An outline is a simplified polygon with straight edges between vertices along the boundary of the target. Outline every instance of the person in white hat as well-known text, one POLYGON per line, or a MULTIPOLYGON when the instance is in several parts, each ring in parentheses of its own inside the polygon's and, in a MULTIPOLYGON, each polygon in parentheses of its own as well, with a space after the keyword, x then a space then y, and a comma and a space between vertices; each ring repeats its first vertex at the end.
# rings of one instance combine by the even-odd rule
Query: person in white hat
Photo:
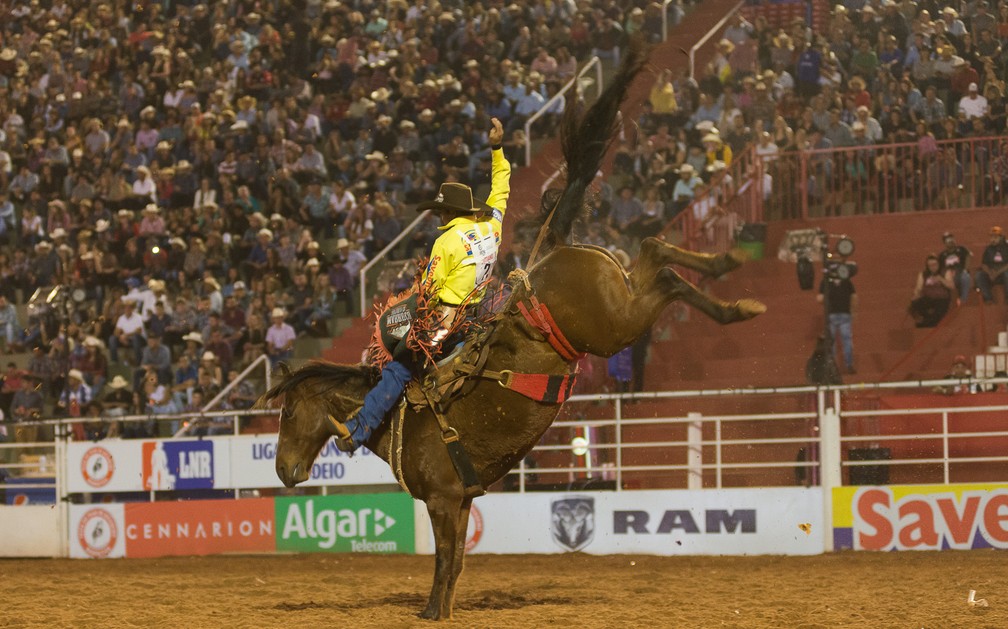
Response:
POLYGON ((108 365, 107 360, 102 350, 104 344, 100 339, 89 334, 82 340, 83 355, 76 348, 71 354, 71 363, 78 367, 85 375, 85 379, 92 387, 93 391, 100 391, 105 382, 108 365))
MULTIPOLYGON (((133 394, 130 388, 129 382, 121 375, 117 374, 107 385, 108 392, 102 397, 104 415, 111 417, 120 417, 126 414, 128 409, 133 405, 133 394)), ((116 428, 115 433, 118 434, 122 431, 116 428)), ((113 431, 110 428, 110 435, 113 431)))
POLYGON ((683 163, 676 171, 679 175, 672 192, 673 202, 672 200, 674 214, 677 214, 687 207, 694 197, 694 190, 702 181, 695 169, 690 163, 683 163))
POLYGON ((702 142, 704 146, 708 165, 716 161, 724 162, 727 166, 731 165, 733 156, 731 147, 726 144, 722 139, 719 133, 715 130, 706 134, 702 138, 702 142))
POLYGON ((967 31, 964 22, 960 19, 957 11, 951 6, 945 6, 941 9, 940 18, 944 22, 946 31, 951 35, 957 38, 961 38, 967 31))
POLYGON ((136 302, 131 299, 123 300, 124 312, 118 317, 113 334, 109 337, 108 342, 110 361, 114 363, 119 362, 118 351, 121 346, 130 346, 133 350, 133 364, 139 364, 142 350, 145 344, 144 335, 144 323, 142 318, 136 310, 136 302))
POLYGON ((981 118, 988 114, 989 106, 986 97, 978 93, 978 86, 976 82, 971 82, 968 86, 968 93, 961 98, 958 105, 958 111, 966 116, 966 119, 981 118))
POLYGON ((197 369, 197 382, 206 382, 208 379, 219 387, 223 382, 223 374, 219 356, 211 351, 204 351, 201 356, 197 369))
POLYGON ((56 406, 59 414, 72 417, 80 417, 84 406, 92 400, 92 390, 85 381, 83 373, 77 369, 70 369, 67 375, 65 385, 58 399, 56 406))
POLYGON ((150 168, 142 164, 135 169, 135 178, 132 185, 132 192, 135 197, 146 203, 156 203, 157 197, 156 183, 152 180, 150 168))
POLYGON ((282 308, 274 308, 271 313, 272 324, 266 332, 266 349, 271 365, 274 366, 281 361, 289 359, 293 353, 293 346, 296 339, 296 333, 293 327, 284 321, 286 314, 282 308))
POLYGON ((210 310, 219 314, 223 307, 223 296, 221 292, 221 285, 213 276, 208 276, 203 279, 204 287, 204 295, 210 302, 210 310))
POLYGON ((427 359, 437 354, 452 330, 456 319, 465 317, 465 310, 481 301, 496 262, 506 205, 510 192, 510 164, 504 156, 501 145, 505 132, 500 121, 494 117, 487 137, 492 149, 491 191, 486 203, 475 200, 469 187, 459 183, 442 183, 435 199, 418 205, 417 212, 428 210, 440 215, 442 235, 434 242, 428 264, 421 277, 422 290, 431 298, 439 317, 435 332, 423 342, 431 347, 429 356, 417 356, 408 344, 408 336, 395 335, 402 322, 379 320, 379 327, 385 326, 383 336, 387 338, 383 343, 389 354, 378 383, 365 397, 363 407, 344 423, 332 422, 338 448, 351 452, 364 443, 398 401, 407 383, 412 379, 414 370, 423 367, 427 359))
POLYGON ((360 251, 358 247, 352 246, 350 242, 345 238, 339 238, 337 241, 337 258, 339 258, 347 271, 356 283, 358 281, 360 271, 367 262, 366 256, 360 251))

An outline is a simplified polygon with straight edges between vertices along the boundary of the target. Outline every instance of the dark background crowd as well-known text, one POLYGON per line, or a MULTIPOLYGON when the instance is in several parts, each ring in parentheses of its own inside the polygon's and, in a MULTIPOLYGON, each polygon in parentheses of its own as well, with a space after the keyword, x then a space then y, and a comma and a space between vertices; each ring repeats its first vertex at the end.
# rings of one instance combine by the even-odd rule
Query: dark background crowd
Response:
MULTIPOLYGON (((810 214, 870 213, 997 205, 1005 200, 1008 153, 997 138, 1006 131, 1005 75, 1008 64, 1008 4, 977 1, 944 3, 884 0, 841 2, 822 15, 809 5, 784 22, 777 2, 752 6, 731 20, 706 71, 694 81, 683 73, 660 78, 641 123, 644 140, 624 146, 623 170, 643 186, 637 196, 643 202, 651 186, 659 185, 656 197, 665 200, 665 213, 679 213, 689 195, 674 192, 680 176, 701 186, 699 198, 712 186, 716 197, 724 197, 739 181, 719 185, 720 162, 729 164, 752 145, 764 168, 767 211, 775 218, 799 217, 803 205, 810 214), (699 177, 707 168, 714 184, 699 177)), ((694 208, 698 219, 715 221, 716 202, 694 208)))
MULTIPOLYGON (((352 311, 358 271, 413 221, 412 203, 431 197, 444 180, 483 186, 488 174, 487 119, 498 116, 506 127, 505 153, 516 167, 525 159, 524 123, 569 81, 587 58, 598 55, 611 68, 631 35, 660 40, 662 4, 638 1, 521 3, 475 2, 270 1, 94 3, 56 0, 10 7, 0 27, 0 342, 6 352, 32 352, 27 371, 8 367, 0 408, 15 420, 49 412, 76 416, 110 410, 104 401, 118 390, 122 412, 197 410, 258 355, 286 358, 298 334, 327 335, 331 317, 352 311), (24 316, 17 310, 45 287, 24 316)), ((751 148, 766 166, 766 195, 785 192, 782 154, 834 147, 860 149, 863 160, 819 158, 804 188, 818 199, 844 192, 842 180, 930 181, 942 186, 912 198, 924 208, 964 175, 963 154, 940 151, 936 140, 997 135, 1005 131, 1004 76, 1008 5, 889 1, 839 3, 816 30, 808 18, 773 27, 764 19, 731 18, 712 59, 693 79, 683 70, 655 69, 655 84, 634 129, 617 144, 611 176, 598 182, 590 218, 579 226, 579 239, 631 254, 636 240, 660 231, 683 211, 693 213, 706 247, 725 248, 733 242, 741 222, 724 203, 736 187, 731 164, 751 148), (871 144, 914 142, 919 148, 905 164, 869 158, 871 144)), ((432 217, 408 235, 392 257, 422 255, 438 233, 432 217)), ((1000 194, 1008 156, 994 147, 985 155, 987 191, 1000 194)), ((521 238, 500 258, 502 274, 523 263, 529 245, 521 238)), ((563 100, 533 126, 533 138, 553 135, 563 100)), ((220 407, 249 405, 252 395, 233 391, 220 407)), ((682 15, 682 7, 672 4, 671 21, 682 15)))
MULTIPOLYGON (((4 371, 0 412, 14 422, 51 414, 77 416, 199 410, 256 357, 266 353, 274 363, 291 355, 294 338, 303 334, 327 336, 331 317, 354 310, 353 291, 361 267, 400 234, 414 202, 431 197, 444 180, 479 186, 488 181, 487 120, 498 116, 506 126, 505 152, 516 166, 524 159, 526 119, 546 103, 592 54, 617 63, 620 48, 635 31, 656 42, 661 32, 661 4, 642 2, 559 2, 536 5, 499 2, 367 1, 92 2, 35 0, 6 7, 0 31, 0 345, 7 354, 30 353, 26 370, 11 362, 4 371)), ((430 217, 396 250, 399 259, 424 253, 438 233, 430 217)), ((255 396, 240 386, 215 408, 247 407, 255 396)), ((533 133, 552 134, 564 101, 552 106, 533 133)), ((79 438, 109 436, 110 425, 81 423, 79 438)), ((150 435, 150 425, 112 427, 126 436, 150 435)))

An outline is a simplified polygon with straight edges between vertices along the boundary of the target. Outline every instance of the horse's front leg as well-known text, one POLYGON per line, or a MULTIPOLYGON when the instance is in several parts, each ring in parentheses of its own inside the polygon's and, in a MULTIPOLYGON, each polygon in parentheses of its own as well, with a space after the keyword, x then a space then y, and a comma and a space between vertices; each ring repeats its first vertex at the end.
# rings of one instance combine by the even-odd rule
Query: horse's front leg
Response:
POLYGON ((469 516, 472 502, 472 498, 465 498, 462 503, 458 513, 455 532, 456 536, 454 554, 448 586, 443 600, 442 617, 451 618, 454 602, 456 585, 459 577, 462 572, 465 556, 465 545, 467 533, 469 516))
MULTIPOLYGON (((438 620, 451 617, 451 593, 458 574, 455 570, 458 545, 459 512, 463 504, 463 499, 461 493, 449 495, 439 495, 428 498, 427 506, 431 521, 435 543, 435 564, 434 579, 427 606, 420 615, 421 618, 438 620)), ((465 529, 463 525, 461 534, 464 548, 465 529)), ((458 559, 458 571, 461 571, 461 559, 458 559)), ((465 510, 468 517, 468 506, 465 510)))

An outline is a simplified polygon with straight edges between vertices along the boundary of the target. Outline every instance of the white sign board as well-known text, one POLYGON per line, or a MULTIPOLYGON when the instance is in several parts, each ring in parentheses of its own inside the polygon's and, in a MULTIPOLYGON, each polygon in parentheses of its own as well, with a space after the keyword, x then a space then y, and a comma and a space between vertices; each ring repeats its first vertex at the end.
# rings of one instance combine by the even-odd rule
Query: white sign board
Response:
POLYGON ((68 468, 67 488, 70 493, 123 492, 159 490, 182 490, 230 488, 229 445, 226 438, 209 438, 198 440, 105 440, 97 442, 76 442, 69 444, 67 452, 68 468))
MULTIPOLYGON (((256 436, 248 435, 179 440, 105 440, 97 442, 75 442, 68 445, 68 492, 75 493, 128 492, 158 490, 185 490, 283 487, 275 471, 277 435, 256 436)), ((333 486, 397 484, 388 464, 363 447, 352 457, 340 451, 329 441, 314 463, 311 478, 303 484, 309 486, 333 486)))
MULTIPOLYGON (((314 462, 310 479, 301 486, 330 486, 398 484, 389 467, 383 460, 365 448, 359 449, 352 457, 338 449, 330 439, 314 462)), ((248 436, 229 437, 231 452, 231 486, 237 488, 266 488, 283 486, 275 471, 277 435, 248 436)))
POLYGON ((606 492, 492 494, 476 499, 470 518, 467 545, 469 552, 502 554, 583 552, 595 554, 712 555, 745 555, 768 554, 808 555, 824 553, 822 491, 816 488, 716 489, 606 492))

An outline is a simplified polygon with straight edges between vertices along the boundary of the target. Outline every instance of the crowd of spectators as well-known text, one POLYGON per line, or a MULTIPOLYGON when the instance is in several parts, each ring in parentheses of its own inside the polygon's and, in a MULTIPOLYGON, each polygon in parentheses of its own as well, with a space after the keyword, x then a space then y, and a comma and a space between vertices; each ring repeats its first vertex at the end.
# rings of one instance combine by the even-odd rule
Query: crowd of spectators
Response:
MULTIPOLYGON (((454 180, 477 186, 486 181, 489 162, 485 120, 497 116, 507 127, 506 154, 516 163, 524 156, 524 122, 573 76, 580 62, 593 54, 617 63, 620 46, 635 32, 657 41, 662 28, 660 2, 581 2, 523 3, 416 0, 303 0, 196 2, 34 0, 7 6, 0 27, 0 351, 31 353, 26 371, 11 366, 4 373, 0 409, 15 421, 53 414, 71 416, 199 410, 248 363, 264 353, 274 362, 289 356, 297 334, 325 334, 332 315, 349 311, 358 270, 411 222, 411 204, 431 197, 442 182, 454 180), (17 314, 30 299, 29 317, 17 314)), ((438 233, 432 217, 411 234, 399 251, 399 258, 424 253, 438 233)), ((77 437, 149 435, 152 426, 80 424, 77 437)), ((253 399, 239 387, 215 408, 246 407, 253 399)), ((562 100, 549 110, 536 131, 550 134, 564 105, 562 100)))
MULTIPOLYGON (((730 180, 731 162, 752 145, 764 168, 761 182, 767 208, 779 217, 798 216, 803 203, 824 215, 839 214, 847 203, 855 212, 919 210, 994 204, 1004 201, 1008 175, 1008 147, 995 138, 1006 133, 1008 102, 1004 95, 1008 50, 1008 2, 993 7, 984 0, 962 2, 850 0, 837 4, 814 30, 810 14, 773 27, 756 6, 752 23, 740 13, 732 18, 717 44, 713 59, 693 80, 684 70, 658 75, 635 137, 628 137, 618 150, 607 204, 600 213, 607 228, 600 239, 627 245, 654 229, 690 206, 702 244, 723 249, 741 222, 722 203, 741 183, 730 180), (876 145, 906 143, 902 149, 875 149, 876 145), (964 138, 973 140, 950 147, 939 142, 964 138), (844 149, 833 153, 808 153, 817 150, 844 149)), ((600 232, 595 225, 589 239, 600 232)))
MULTIPOLYGON (((628 36, 661 37, 661 3, 564 1, 535 5, 486 2, 285 0, 267 3, 92 3, 58 0, 14 5, 0 29, 0 348, 32 353, 27 374, 6 377, 0 405, 15 420, 50 412, 83 416, 89 404, 122 389, 130 392, 129 412, 195 409, 213 397, 233 373, 264 352, 274 361, 287 357, 297 334, 325 334, 332 315, 353 310, 353 287, 361 267, 400 233, 414 202, 430 197, 443 181, 485 184, 489 156, 483 121, 496 115, 507 128, 506 153, 517 166, 524 156, 524 121, 547 102, 591 54, 615 64, 628 36), (17 309, 42 287, 43 293, 27 317, 18 317, 17 309), (111 386, 113 366, 126 364, 131 375, 111 386)), ((592 215, 578 227, 580 240, 630 252, 638 239, 659 232, 680 213, 689 210, 711 248, 731 244, 740 221, 723 203, 739 184, 730 176, 732 161, 751 147, 768 166, 764 194, 793 194, 798 188, 817 199, 847 192, 839 181, 901 184, 922 207, 962 188, 964 155, 939 148, 936 140, 1003 134, 1008 107, 1003 94, 1008 5, 992 10, 984 1, 957 3, 852 1, 838 4, 818 31, 802 18, 780 29, 734 15, 710 64, 691 79, 684 69, 659 71, 638 122, 617 145, 612 174, 591 194, 592 215), (850 147, 857 159, 817 158, 806 182, 785 186, 778 157, 786 151, 850 147), (873 159, 872 144, 916 142, 905 164, 873 159), (946 183, 913 196, 925 180, 946 183)), ((993 147, 983 157, 989 174, 977 193, 1001 195, 1008 172, 1008 153, 993 147)), ((424 253, 438 232, 431 217, 401 244, 397 258, 424 253)), ((564 101, 549 110, 533 132, 552 133, 564 101)), ((528 247, 519 242, 503 266, 517 266, 528 247)))

